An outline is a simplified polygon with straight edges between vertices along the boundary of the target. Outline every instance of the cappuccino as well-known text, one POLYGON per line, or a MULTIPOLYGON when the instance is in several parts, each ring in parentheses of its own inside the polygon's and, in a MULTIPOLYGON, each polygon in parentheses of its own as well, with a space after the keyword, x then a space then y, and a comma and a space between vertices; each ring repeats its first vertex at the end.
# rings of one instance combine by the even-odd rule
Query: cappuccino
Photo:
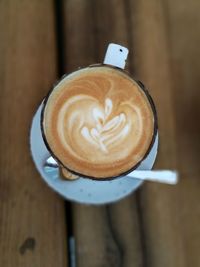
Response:
POLYGON ((78 70, 63 78, 53 89, 44 101, 41 124, 43 136, 46 144, 51 153, 60 163, 65 168, 69 171, 80 176, 84 176, 96 179, 102 179, 113 178, 132 171, 145 157, 148 153, 154 141, 156 130, 156 126, 155 109, 152 101, 146 90, 139 84, 128 76, 126 73, 115 68, 104 65, 99 65, 78 70))

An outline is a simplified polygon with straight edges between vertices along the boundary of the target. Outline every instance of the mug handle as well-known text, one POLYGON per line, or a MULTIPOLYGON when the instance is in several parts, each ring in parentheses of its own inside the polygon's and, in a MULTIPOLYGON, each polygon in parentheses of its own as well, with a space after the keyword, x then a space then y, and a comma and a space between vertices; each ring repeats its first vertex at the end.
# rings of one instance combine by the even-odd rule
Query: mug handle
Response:
POLYGON ((103 63, 106 64, 123 69, 124 69, 126 64, 126 60, 128 56, 129 50, 125 47, 122 46, 118 44, 112 43, 110 43, 107 48, 103 63))

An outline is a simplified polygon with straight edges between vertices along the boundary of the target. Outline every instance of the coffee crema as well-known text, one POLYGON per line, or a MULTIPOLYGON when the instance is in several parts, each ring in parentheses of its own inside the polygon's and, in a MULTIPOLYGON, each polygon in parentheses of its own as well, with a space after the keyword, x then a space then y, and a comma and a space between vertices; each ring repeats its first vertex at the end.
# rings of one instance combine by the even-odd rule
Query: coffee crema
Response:
POLYGON ((144 158, 152 143, 154 137, 155 125, 155 118, 149 98, 145 92, 138 84, 122 71, 114 68, 102 65, 102 66, 89 67, 77 71, 65 77, 56 85, 47 98, 43 107, 42 124, 42 128, 44 137, 49 149, 64 167, 80 176, 85 176, 98 179, 114 177, 118 176, 131 170, 144 158))

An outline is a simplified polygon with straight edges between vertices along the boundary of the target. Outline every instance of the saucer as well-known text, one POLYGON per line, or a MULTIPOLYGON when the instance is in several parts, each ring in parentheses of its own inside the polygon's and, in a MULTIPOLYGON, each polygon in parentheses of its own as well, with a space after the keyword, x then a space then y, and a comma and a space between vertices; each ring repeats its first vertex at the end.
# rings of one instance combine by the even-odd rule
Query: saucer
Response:
MULTIPOLYGON (((32 157, 36 167, 42 178, 48 185, 51 188, 65 198, 65 199, 83 204, 105 204, 117 201, 127 196, 136 190, 143 182, 142 180, 131 178, 134 177, 134 171, 130 173, 126 176, 107 181, 97 181, 85 178, 80 178, 76 180, 72 181, 65 180, 60 177, 58 168, 48 167, 50 168, 44 168, 44 164, 47 158, 51 156, 44 143, 41 132, 40 125, 40 117, 41 113, 42 105, 40 105, 35 114, 32 121, 30 136, 30 146, 32 157)), ((137 170, 148 170, 152 169, 154 163, 156 158, 158 146, 158 132, 153 146, 149 154, 144 161, 142 161, 137 170)))

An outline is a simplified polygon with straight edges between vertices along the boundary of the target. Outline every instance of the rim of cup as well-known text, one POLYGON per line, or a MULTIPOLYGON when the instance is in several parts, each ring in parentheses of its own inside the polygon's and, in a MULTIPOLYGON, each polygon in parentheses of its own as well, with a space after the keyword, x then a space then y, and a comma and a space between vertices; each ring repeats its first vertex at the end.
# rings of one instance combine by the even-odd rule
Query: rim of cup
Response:
POLYGON ((42 107, 40 119, 40 126, 43 140, 47 149, 53 158, 57 161, 59 166, 63 168, 64 168, 74 174, 81 177, 101 181, 111 180, 122 177, 122 176, 126 176, 131 172, 132 172, 140 165, 142 161, 144 161, 149 154, 155 142, 156 137, 158 129, 158 122, 157 113, 154 102, 148 90, 142 82, 138 80, 133 78, 127 70, 122 69, 115 66, 109 65, 102 63, 96 63, 98 64, 93 64, 85 67, 81 67, 67 74, 65 74, 53 84, 52 88, 49 90, 42 103, 42 107), (153 113, 154 119, 154 128, 151 142, 145 154, 141 160, 139 161, 132 167, 126 171, 119 174, 118 175, 109 177, 101 178, 85 175, 72 170, 63 164, 61 160, 55 155, 48 143, 47 139, 45 135, 45 131, 43 125, 45 108, 49 98, 51 94, 59 83, 68 76, 80 70, 88 68, 103 67, 107 67, 119 71, 128 76, 129 79, 131 79, 138 84, 139 88, 144 92, 150 104, 153 113))

